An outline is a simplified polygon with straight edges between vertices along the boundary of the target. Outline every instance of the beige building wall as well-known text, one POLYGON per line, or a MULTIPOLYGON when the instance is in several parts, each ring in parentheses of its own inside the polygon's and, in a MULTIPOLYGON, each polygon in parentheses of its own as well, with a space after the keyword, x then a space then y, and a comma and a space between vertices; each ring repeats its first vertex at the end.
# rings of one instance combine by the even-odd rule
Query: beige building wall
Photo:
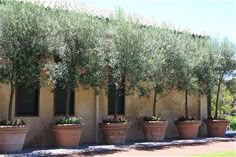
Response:
MULTIPOLYGON (((133 141, 136 140, 143 140, 144 138, 141 125, 144 115, 152 116, 153 101, 154 93, 147 97, 143 97, 141 98, 137 95, 126 96, 125 101, 125 116, 128 120, 130 124, 130 127, 128 131, 127 140, 133 141)), ((160 115, 169 122, 168 127, 166 131, 165 137, 167 138, 178 137, 177 129, 176 128, 174 122, 180 115, 185 115, 184 108, 185 101, 184 92, 176 91, 171 92, 170 94, 166 96, 161 98, 157 103, 157 115, 160 115)), ((198 95, 190 95, 188 103, 189 104, 188 109, 190 116, 194 116, 198 119, 201 119, 202 117, 206 117, 206 104, 200 104, 207 102, 199 99, 207 99, 198 95)), ((100 93, 100 107, 101 115, 100 113, 101 118, 107 117, 107 99, 104 92, 100 93)), ((201 131, 202 135, 206 135, 204 131, 201 131)))
MULTIPOLYGON (((102 143, 102 137, 101 132, 97 124, 102 121, 102 119, 107 117, 108 109, 106 96, 104 90, 100 90, 99 95, 96 96, 94 89, 90 88, 81 88, 75 91, 75 116, 81 116, 85 125, 81 137, 81 143, 102 143)), ((28 124, 30 125, 30 130, 27 135, 25 144, 34 146, 43 145, 54 145, 54 139, 50 128, 57 117, 54 116, 54 95, 49 87, 44 87, 40 89, 39 112, 39 116, 35 117, 16 117, 24 120, 28 124)), ((141 126, 140 125, 142 121, 142 117, 146 115, 152 115, 153 93, 149 98, 145 97, 139 98, 139 95, 126 96, 125 101, 125 116, 130 123, 130 127, 128 131, 127 140, 131 141, 144 139, 141 126)), ((170 122, 166 131, 166 138, 177 137, 178 135, 174 122, 179 116, 184 115, 184 92, 174 91, 157 102, 157 113, 170 122)), ((193 115, 202 120, 206 115, 207 106, 206 103, 206 96, 193 95, 189 97, 189 115, 193 115)), ((7 118, 10 87, 6 85, 0 85, 0 120, 7 118)), ((200 133, 201 135, 205 135, 205 129, 202 125, 200 133)), ((15 109, 14 105, 12 109, 15 109)))

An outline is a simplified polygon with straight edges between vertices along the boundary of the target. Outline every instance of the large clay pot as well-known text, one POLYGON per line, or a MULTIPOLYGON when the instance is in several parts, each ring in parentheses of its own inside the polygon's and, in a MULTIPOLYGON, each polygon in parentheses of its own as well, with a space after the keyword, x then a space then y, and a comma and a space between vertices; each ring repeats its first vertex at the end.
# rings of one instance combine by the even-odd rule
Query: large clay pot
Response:
POLYGON ((25 138, 26 135, 29 129, 29 126, 25 125, 23 126, 0 126, 0 153, 9 153, 18 152, 22 150, 24 144, 25 138))
POLYGON ((83 127, 83 124, 67 124, 63 125, 53 125, 52 128, 53 133, 54 133, 56 144, 59 147, 74 147, 79 145, 80 138, 83 127))
POLYGON ((227 120, 205 120, 204 122, 206 123, 208 135, 210 137, 221 137, 225 136, 226 129, 229 124, 229 121, 227 120))
POLYGON ((175 121, 176 126, 179 134, 179 137, 183 139, 192 139, 197 137, 199 129, 201 122, 202 121, 192 120, 190 121, 175 121))
POLYGON ((100 123, 100 127, 102 131, 104 142, 107 144, 124 144, 126 139, 127 131, 129 127, 128 123, 100 123))
POLYGON ((142 125, 143 132, 146 140, 151 142, 160 141, 164 139, 165 132, 168 124, 168 121, 150 121, 148 122, 143 122, 142 125))

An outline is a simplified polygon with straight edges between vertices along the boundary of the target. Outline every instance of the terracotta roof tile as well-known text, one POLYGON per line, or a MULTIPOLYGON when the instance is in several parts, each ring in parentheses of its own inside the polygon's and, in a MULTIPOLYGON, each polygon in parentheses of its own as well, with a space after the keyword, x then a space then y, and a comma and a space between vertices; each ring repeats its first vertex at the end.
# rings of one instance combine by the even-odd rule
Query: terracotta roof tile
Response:
MULTIPOLYGON (((114 11, 105 9, 102 9, 94 6, 90 6, 80 3, 76 0, 17 0, 19 1, 28 2, 36 4, 45 6, 46 7, 55 8, 59 8, 74 11, 86 13, 93 16, 100 17, 108 18, 114 15, 114 11)), ((185 29, 181 28, 171 25, 171 26, 164 23, 158 23, 157 21, 153 20, 140 16, 138 16, 134 14, 126 14, 127 17, 129 17, 137 19, 141 25, 152 26, 162 27, 162 28, 166 26, 171 29, 180 32, 188 32, 197 35, 204 36, 208 35, 205 33, 199 33, 195 32, 185 29)))

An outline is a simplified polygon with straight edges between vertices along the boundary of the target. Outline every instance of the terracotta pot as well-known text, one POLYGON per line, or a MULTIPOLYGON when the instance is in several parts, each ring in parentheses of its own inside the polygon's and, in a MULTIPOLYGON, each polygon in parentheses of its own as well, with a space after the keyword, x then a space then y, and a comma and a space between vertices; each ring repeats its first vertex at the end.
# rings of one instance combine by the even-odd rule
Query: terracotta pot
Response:
POLYGON ((107 144, 124 144, 126 139, 127 131, 129 127, 128 123, 100 123, 100 127, 102 131, 104 142, 107 144))
POLYGON ((143 132, 146 140, 149 141, 153 142, 158 141, 160 141, 164 139, 165 132, 168 124, 168 121, 150 121, 148 122, 143 122, 142 125, 143 132))
POLYGON ((175 121, 176 126, 179 134, 179 137, 183 139, 192 139, 197 137, 199 129, 201 122, 202 121, 193 120, 195 121, 175 121))
POLYGON ((208 135, 210 137, 221 137, 225 136, 226 129, 230 122, 227 120, 204 120, 205 124, 206 123, 208 135))
POLYGON ((65 125, 53 125, 52 128, 53 133, 54 133, 56 144, 59 147, 74 147, 79 145, 80 138, 83 127, 83 124, 75 125, 77 124, 69 124, 65 125))
POLYGON ((22 150, 24 144, 25 138, 26 135, 29 129, 29 126, 25 125, 26 126, 0 126, 0 153, 7 153, 18 152, 22 150))

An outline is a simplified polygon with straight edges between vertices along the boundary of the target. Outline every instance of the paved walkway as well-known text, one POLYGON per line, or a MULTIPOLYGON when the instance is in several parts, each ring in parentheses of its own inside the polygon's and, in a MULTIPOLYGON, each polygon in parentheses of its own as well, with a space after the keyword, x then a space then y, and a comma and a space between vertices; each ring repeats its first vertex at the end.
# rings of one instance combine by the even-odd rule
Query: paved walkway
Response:
POLYGON ((190 155, 208 152, 214 152, 218 150, 221 151, 233 150, 236 149, 236 137, 226 137, 222 138, 216 137, 214 138, 199 138, 191 140, 167 140, 163 142, 145 142, 135 143, 123 145, 104 145, 84 146, 80 146, 76 148, 72 149, 45 148, 28 148, 24 149, 21 153, 15 154, 4 155, 2 156, 25 157, 44 157, 48 156, 59 157, 70 156, 74 157, 79 156, 92 156, 96 155, 101 156, 114 156, 155 156, 159 155, 161 156, 165 155, 169 156, 178 155, 190 155))
MULTIPOLYGON (((235 151, 235 155, 234 156, 236 157, 236 145, 235 141, 230 141, 232 142, 212 142, 204 144, 198 145, 180 146, 168 147, 160 149, 136 149, 132 149, 127 151, 119 152, 114 152, 110 154, 106 154, 94 155, 97 156, 118 156, 122 157, 135 156, 190 156, 204 154, 221 152, 228 151, 235 151)), ((71 156, 73 157, 80 156, 75 154, 71 156)))

